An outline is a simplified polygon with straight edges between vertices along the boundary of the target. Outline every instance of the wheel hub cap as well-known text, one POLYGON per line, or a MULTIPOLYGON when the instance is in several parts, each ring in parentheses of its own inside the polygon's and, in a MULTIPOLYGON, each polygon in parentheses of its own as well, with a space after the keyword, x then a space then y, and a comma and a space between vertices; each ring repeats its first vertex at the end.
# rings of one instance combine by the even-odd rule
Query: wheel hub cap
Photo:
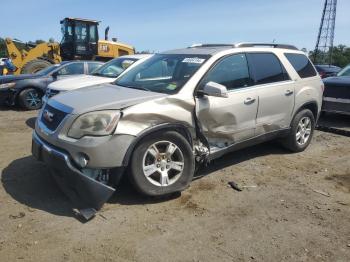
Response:
POLYGON ((153 144, 148 148, 144 155, 143 160, 143 173, 149 182, 150 182, 154 185, 163 187, 168 186, 176 182, 181 176, 183 171, 184 165, 184 159, 183 154, 179 148, 174 143, 167 141, 161 141, 153 144))
POLYGON ((302 117, 298 124, 296 135, 296 140, 299 145, 305 145, 308 141, 310 137, 312 129, 311 120, 309 117, 302 117))
POLYGON ((39 97, 37 92, 29 92, 26 99, 30 106, 37 106, 41 101, 41 99, 39 97))

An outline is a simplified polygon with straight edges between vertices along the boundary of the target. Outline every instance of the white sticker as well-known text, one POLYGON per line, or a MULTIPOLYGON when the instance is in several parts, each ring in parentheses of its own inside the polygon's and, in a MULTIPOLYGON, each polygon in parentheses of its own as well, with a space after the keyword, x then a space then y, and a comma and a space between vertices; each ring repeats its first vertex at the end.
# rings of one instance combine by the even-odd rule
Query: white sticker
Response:
POLYGON ((201 64, 206 60, 201 58, 195 57, 191 58, 184 58, 182 62, 188 63, 192 63, 201 64))

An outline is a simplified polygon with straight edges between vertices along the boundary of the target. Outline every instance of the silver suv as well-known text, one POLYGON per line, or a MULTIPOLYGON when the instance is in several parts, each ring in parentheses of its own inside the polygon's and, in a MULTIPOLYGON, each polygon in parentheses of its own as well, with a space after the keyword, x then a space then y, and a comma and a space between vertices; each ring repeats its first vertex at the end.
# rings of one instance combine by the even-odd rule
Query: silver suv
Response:
POLYGON ((170 51, 158 54, 131 69, 113 83, 80 89, 52 97, 39 114, 33 136, 32 152, 36 158, 45 162, 51 169, 54 177, 67 193, 83 200, 85 206, 99 209, 115 190, 115 186, 123 173, 127 173, 137 190, 144 194, 153 196, 167 194, 185 189, 192 180, 196 165, 219 157, 228 152, 278 137, 284 145, 293 152, 303 151, 310 143, 317 118, 320 112, 322 100, 323 84, 314 67, 304 53, 289 45, 243 43, 234 45, 219 44, 195 45, 188 48, 170 51))

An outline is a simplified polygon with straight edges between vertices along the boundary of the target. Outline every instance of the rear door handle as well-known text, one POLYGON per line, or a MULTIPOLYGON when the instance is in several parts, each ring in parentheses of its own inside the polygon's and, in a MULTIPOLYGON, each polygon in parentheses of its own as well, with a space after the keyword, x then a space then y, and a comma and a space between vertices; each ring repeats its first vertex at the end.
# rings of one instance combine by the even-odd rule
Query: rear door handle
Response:
POLYGON ((254 98, 249 97, 245 99, 244 104, 250 104, 254 103, 256 99, 254 98))
POLYGON ((288 96, 293 94, 293 91, 291 90, 286 90, 285 95, 288 96))

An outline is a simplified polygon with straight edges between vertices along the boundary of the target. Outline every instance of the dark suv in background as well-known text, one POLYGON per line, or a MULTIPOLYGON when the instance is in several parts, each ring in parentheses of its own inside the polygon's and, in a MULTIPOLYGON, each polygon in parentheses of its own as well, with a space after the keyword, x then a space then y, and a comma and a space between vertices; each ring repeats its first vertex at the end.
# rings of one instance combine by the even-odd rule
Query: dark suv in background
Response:
POLYGON ((341 68, 337 66, 331 65, 315 65, 315 67, 319 74, 321 78, 324 78, 332 76, 336 76, 339 71, 340 73, 341 68))

